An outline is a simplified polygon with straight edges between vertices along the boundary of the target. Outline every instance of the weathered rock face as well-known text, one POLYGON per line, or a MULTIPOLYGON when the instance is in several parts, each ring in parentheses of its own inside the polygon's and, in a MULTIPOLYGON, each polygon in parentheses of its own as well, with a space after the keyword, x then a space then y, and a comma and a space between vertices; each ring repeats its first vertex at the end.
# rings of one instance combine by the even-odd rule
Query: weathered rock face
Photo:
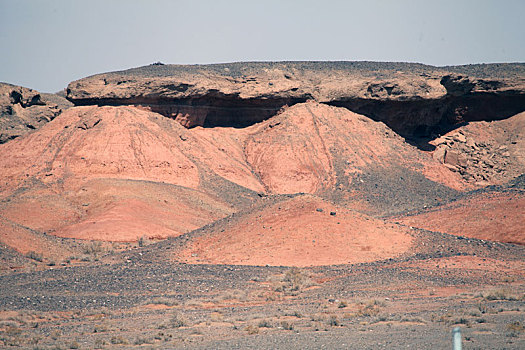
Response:
POLYGON ((274 115, 284 106, 311 100, 346 108, 385 123, 404 137, 425 136, 446 131, 461 123, 476 120, 492 120, 505 118, 525 110, 525 64, 474 65, 440 68, 418 64, 358 62, 281 62, 277 63, 241 63, 185 66, 179 65, 154 65, 117 72, 96 75, 70 83, 67 90, 67 98, 77 105, 133 105, 157 112, 176 120, 186 127, 201 126, 226 126, 245 127, 269 118, 274 115))
POLYGON ((64 98, 53 94, 42 94, 35 90, 3 83, 0 83, 0 144, 1 144, 39 128, 56 117, 64 109, 71 107, 73 105, 64 98))
POLYGON ((525 113, 521 113, 507 119, 499 121, 471 123, 434 140, 429 143, 437 147, 433 152, 433 157, 453 171, 459 173, 467 181, 477 185, 482 186, 505 183, 517 177, 525 172, 525 113))

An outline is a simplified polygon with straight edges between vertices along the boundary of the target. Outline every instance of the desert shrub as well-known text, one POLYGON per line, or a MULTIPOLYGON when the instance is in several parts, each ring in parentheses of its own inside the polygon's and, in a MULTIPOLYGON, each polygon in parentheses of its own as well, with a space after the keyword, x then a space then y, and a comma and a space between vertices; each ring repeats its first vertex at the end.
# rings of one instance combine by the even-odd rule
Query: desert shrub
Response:
POLYGON ((98 324, 94 326, 93 334, 94 333, 101 333, 110 331, 110 327, 108 325, 104 324, 98 324))
POLYGON ((488 312, 488 307, 486 305, 482 304, 478 304, 478 309, 482 315, 483 314, 484 314, 488 312))
POLYGON ((286 272, 283 278, 283 282, 284 282, 287 289, 291 291, 297 291, 304 287, 309 280, 307 276, 299 269, 295 267, 293 267, 286 272))
POLYGON ((115 336, 113 336, 110 340, 111 344, 118 345, 127 345, 128 343, 128 341, 123 337, 119 335, 115 336))
POLYGON ((289 312, 285 313, 285 316, 291 316, 299 318, 303 318, 303 315, 298 311, 292 311, 294 312, 289 312))
POLYGON ((273 288, 275 292, 283 293, 287 295, 296 295, 302 290, 312 285, 310 278, 300 269, 296 267, 293 267, 286 272, 278 281, 274 281, 273 280, 274 284, 273 288))
POLYGON ((384 303, 378 300, 374 299, 372 299, 365 303, 360 303, 358 306, 358 310, 356 314, 358 316, 376 316, 380 311, 383 306, 384 308, 384 303))
POLYGON ((262 320, 258 323, 258 327, 261 328, 271 328, 274 326, 267 320, 262 320))
POLYGON ((212 312, 210 315, 210 320, 214 322, 219 322, 224 320, 224 315, 222 313, 218 312, 212 312))
POLYGON ((19 346, 22 344, 23 340, 22 330, 19 328, 15 326, 7 326, 3 332, 0 332, 0 345, 3 344, 3 345, 12 346, 19 346))
POLYGON ((470 321, 467 318, 463 317, 459 317, 452 320, 451 324, 459 324, 470 325, 470 321))
POLYGON ((147 236, 142 236, 138 239, 138 243, 139 247, 143 247, 149 244, 149 240, 147 236))
POLYGON ((174 306, 178 305, 179 303, 178 301, 171 298, 163 297, 156 297, 148 301, 148 303, 153 304, 159 305, 174 306))
POLYGON ((99 338, 95 340, 94 344, 94 348, 97 349, 103 348, 103 347, 108 344, 107 343, 104 339, 99 338))
POLYGON ((40 262, 44 261, 43 260, 43 255, 34 251, 28 251, 25 256, 30 259, 40 262))
POLYGON ((515 301, 518 300, 523 299, 523 297, 521 298, 513 294, 509 291, 505 289, 497 289, 499 290, 495 290, 488 292, 489 293, 483 295, 483 299, 491 301, 498 300, 515 301))
POLYGON ((74 341, 70 343, 69 344, 69 349, 79 349, 80 347, 79 343, 75 341, 74 341))
POLYGON ((169 324, 171 327, 172 328, 176 328, 185 327, 189 325, 189 324, 185 317, 182 315, 178 313, 175 313, 172 317, 169 322, 169 324))
POLYGON ((518 333, 524 332, 525 328, 519 321, 515 321, 506 325, 507 330, 511 332, 518 333))
POLYGON ((214 298, 214 302, 218 303, 227 300, 232 300, 245 301, 248 299, 248 295, 246 291, 236 289, 232 290, 226 291, 222 293, 214 298))
POLYGON ((339 326, 340 324, 338 319, 336 315, 332 315, 332 317, 331 315, 328 321, 328 324, 333 327, 335 326, 339 326))
POLYGON ((137 337, 134 342, 134 345, 152 344, 154 343, 154 340, 149 338, 141 337, 137 337))
POLYGON ((285 330, 293 330, 294 328, 294 324, 290 322, 284 321, 281 322, 281 327, 285 330))
POLYGON ((105 252, 105 248, 103 246, 101 242, 97 241, 85 245, 83 251, 84 254, 92 255, 96 256, 100 254, 105 252))
POLYGON ((481 314, 480 310, 472 309, 468 311, 469 316, 478 317, 482 316, 481 315, 481 314))
POLYGON ((251 335, 258 334, 259 332, 259 327, 258 327, 255 325, 248 325, 245 329, 246 332, 251 335))
POLYGON ((52 331, 51 331, 50 335, 51 339, 56 340, 63 334, 58 330, 54 330, 52 331))

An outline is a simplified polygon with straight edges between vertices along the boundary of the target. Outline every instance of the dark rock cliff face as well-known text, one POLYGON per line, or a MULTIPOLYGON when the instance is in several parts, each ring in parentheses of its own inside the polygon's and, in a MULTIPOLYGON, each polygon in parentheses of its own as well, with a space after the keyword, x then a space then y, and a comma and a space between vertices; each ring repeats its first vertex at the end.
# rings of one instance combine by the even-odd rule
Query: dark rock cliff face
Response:
POLYGON ((201 126, 208 127, 222 126, 245 127, 272 117, 283 107, 310 100, 346 108, 385 123, 401 135, 408 138, 428 137, 444 132, 470 121, 503 119, 525 110, 525 64, 504 64, 459 66, 441 68, 416 64, 360 62, 281 62, 277 63, 241 63, 185 66, 173 65, 154 65, 117 72, 96 75, 69 83, 66 97, 76 105, 132 105, 153 111, 174 119, 187 127, 201 126))
POLYGON ((195 126, 214 127, 246 127, 265 120, 275 115, 284 106, 290 106, 307 100, 303 98, 289 98, 241 99, 234 96, 205 96, 192 98, 173 99, 159 98, 128 98, 118 99, 114 98, 92 99, 72 100, 76 105, 83 106, 89 105, 110 106, 132 105, 137 107, 155 112, 176 120, 184 126, 190 128, 195 126))
POLYGON ((31 89, 4 83, 0 83, 0 144, 1 144, 35 130, 52 120, 64 110, 74 105, 64 98, 54 94, 43 94, 31 89))
POLYGON ((329 104, 340 107, 344 107, 357 113, 365 115, 375 120, 383 122, 401 135, 407 138, 419 138, 432 137, 449 131, 468 122, 475 121, 488 121, 505 119, 525 110, 525 95, 520 93, 516 94, 471 93, 460 96, 446 96, 442 98, 433 100, 403 101, 355 99, 329 102, 329 104))

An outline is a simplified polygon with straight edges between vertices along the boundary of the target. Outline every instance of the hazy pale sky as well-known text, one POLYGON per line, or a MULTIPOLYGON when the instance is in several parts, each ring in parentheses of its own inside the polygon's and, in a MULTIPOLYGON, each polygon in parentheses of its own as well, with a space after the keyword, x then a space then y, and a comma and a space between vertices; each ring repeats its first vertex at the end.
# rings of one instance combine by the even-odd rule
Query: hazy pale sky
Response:
POLYGON ((361 60, 417 62, 435 65, 525 61, 525 0, 368 0, 352 1, 322 0, 316 1, 268 0, 260 1, 238 0, 171 0, 0 0, 0 81, 29 87, 45 92, 55 92, 63 88, 71 81, 93 74, 145 65, 158 61, 184 64, 244 61, 317 60, 361 60))

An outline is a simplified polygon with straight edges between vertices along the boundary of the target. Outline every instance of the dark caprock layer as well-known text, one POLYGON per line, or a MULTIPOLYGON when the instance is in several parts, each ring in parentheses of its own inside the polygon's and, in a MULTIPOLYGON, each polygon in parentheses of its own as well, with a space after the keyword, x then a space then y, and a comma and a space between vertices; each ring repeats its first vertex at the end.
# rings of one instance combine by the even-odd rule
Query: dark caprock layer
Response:
POLYGON ((444 132, 469 121, 503 119, 525 110, 525 64, 474 65, 440 68, 418 64, 359 62, 281 62, 277 63, 242 63, 186 66, 172 65, 154 65, 117 72, 96 75, 71 83, 68 88, 68 99, 77 105, 133 105, 148 109, 177 120, 186 127, 202 126, 207 127, 229 126, 236 127, 245 127, 272 117, 283 107, 313 99, 323 103, 346 108, 386 124, 405 138, 427 137, 444 132))

